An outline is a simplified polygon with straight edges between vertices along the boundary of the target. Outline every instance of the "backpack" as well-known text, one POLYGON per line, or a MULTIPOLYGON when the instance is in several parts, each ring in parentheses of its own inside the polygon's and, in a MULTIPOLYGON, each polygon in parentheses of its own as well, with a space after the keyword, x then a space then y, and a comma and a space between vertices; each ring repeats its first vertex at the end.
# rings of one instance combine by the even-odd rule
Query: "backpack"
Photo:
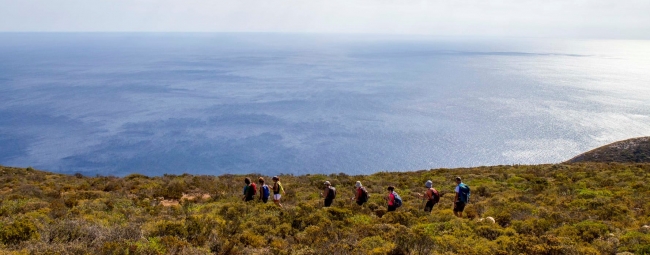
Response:
POLYGON ((257 191, 256 185, 253 183, 251 183, 250 187, 247 187, 246 190, 246 195, 247 197, 251 197, 251 198, 255 196, 257 191))
POLYGON ((369 197, 369 195, 366 189, 364 188, 366 187, 361 187, 361 195, 359 199, 360 202, 364 203, 368 201, 369 197))
POLYGON ((283 187, 279 181, 275 184, 274 183, 273 190, 274 194, 280 194, 284 192, 284 191, 283 187), (277 187, 276 189, 276 185, 277 183, 277 187))
POLYGON ((470 195, 470 187, 463 183, 460 183, 459 186, 459 201, 465 203, 469 203, 470 195))
POLYGON ((336 195, 336 189, 334 187, 330 187, 329 190, 327 197, 328 200, 332 200, 335 199, 336 195))
POLYGON ((264 184, 262 187, 263 193, 263 198, 268 198, 270 195, 270 190, 268 186, 269 185, 264 184))
POLYGON ((397 209, 397 207, 401 207, 402 205, 402 200, 400 196, 395 192, 393 190, 394 200, 394 205, 397 209))
POLYGON ((432 199, 430 199, 431 202, 432 200, 434 204, 437 204, 438 203, 440 199, 439 192, 433 188, 429 189, 432 191, 432 199))

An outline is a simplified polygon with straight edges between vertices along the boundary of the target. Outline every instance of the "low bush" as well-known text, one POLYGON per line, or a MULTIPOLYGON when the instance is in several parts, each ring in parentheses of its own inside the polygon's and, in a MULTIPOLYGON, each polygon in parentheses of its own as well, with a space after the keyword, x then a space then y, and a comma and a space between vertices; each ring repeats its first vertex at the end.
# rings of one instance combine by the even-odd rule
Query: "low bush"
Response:
POLYGON ((39 237, 36 226, 31 222, 27 219, 18 219, 11 222, 4 223, 0 223, 0 242, 7 245, 15 245, 28 240, 39 237))

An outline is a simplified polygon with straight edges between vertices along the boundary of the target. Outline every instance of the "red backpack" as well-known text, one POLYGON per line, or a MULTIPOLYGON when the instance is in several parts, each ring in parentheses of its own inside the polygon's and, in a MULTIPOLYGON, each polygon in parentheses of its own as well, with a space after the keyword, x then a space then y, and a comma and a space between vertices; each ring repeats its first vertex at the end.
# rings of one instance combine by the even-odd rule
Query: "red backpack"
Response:
POLYGON ((257 191, 257 188, 255 183, 251 183, 251 186, 253 190, 253 195, 256 195, 257 191))
POLYGON ((432 199, 430 199, 431 202, 432 200, 434 204, 438 203, 440 199, 439 193, 436 189, 432 188, 429 189, 432 191, 432 199))

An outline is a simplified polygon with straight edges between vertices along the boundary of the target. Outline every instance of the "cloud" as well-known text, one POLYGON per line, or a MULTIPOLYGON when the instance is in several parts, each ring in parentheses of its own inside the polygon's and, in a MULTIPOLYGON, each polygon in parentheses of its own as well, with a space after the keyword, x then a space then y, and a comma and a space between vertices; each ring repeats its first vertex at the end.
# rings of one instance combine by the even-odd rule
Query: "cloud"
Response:
POLYGON ((297 32, 320 33, 361 33, 491 36, 603 37, 608 38, 649 38, 650 24, 650 1, 632 0, 623 2, 610 0, 590 1, 562 1, 514 0, 488 1, 469 0, 457 1, 425 0, 359 0, 355 1, 345 0, 312 1, 296 0, 188 0, 184 1, 168 0, 99 0, 95 1, 75 0, 24 0, 20 1, 0 0, 0 31, 140 31, 235 32, 297 32))

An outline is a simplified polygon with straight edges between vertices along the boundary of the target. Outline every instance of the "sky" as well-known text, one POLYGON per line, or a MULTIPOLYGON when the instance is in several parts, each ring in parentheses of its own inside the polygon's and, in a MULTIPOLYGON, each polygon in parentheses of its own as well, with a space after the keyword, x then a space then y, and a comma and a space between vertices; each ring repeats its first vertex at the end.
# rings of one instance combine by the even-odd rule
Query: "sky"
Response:
POLYGON ((644 0, 459 0, 0 0, 0 31, 7 32, 235 32, 323 33, 402 34, 445 36, 494 36, 595 38, 614 39, 650 39, 650 0, 644 0))

